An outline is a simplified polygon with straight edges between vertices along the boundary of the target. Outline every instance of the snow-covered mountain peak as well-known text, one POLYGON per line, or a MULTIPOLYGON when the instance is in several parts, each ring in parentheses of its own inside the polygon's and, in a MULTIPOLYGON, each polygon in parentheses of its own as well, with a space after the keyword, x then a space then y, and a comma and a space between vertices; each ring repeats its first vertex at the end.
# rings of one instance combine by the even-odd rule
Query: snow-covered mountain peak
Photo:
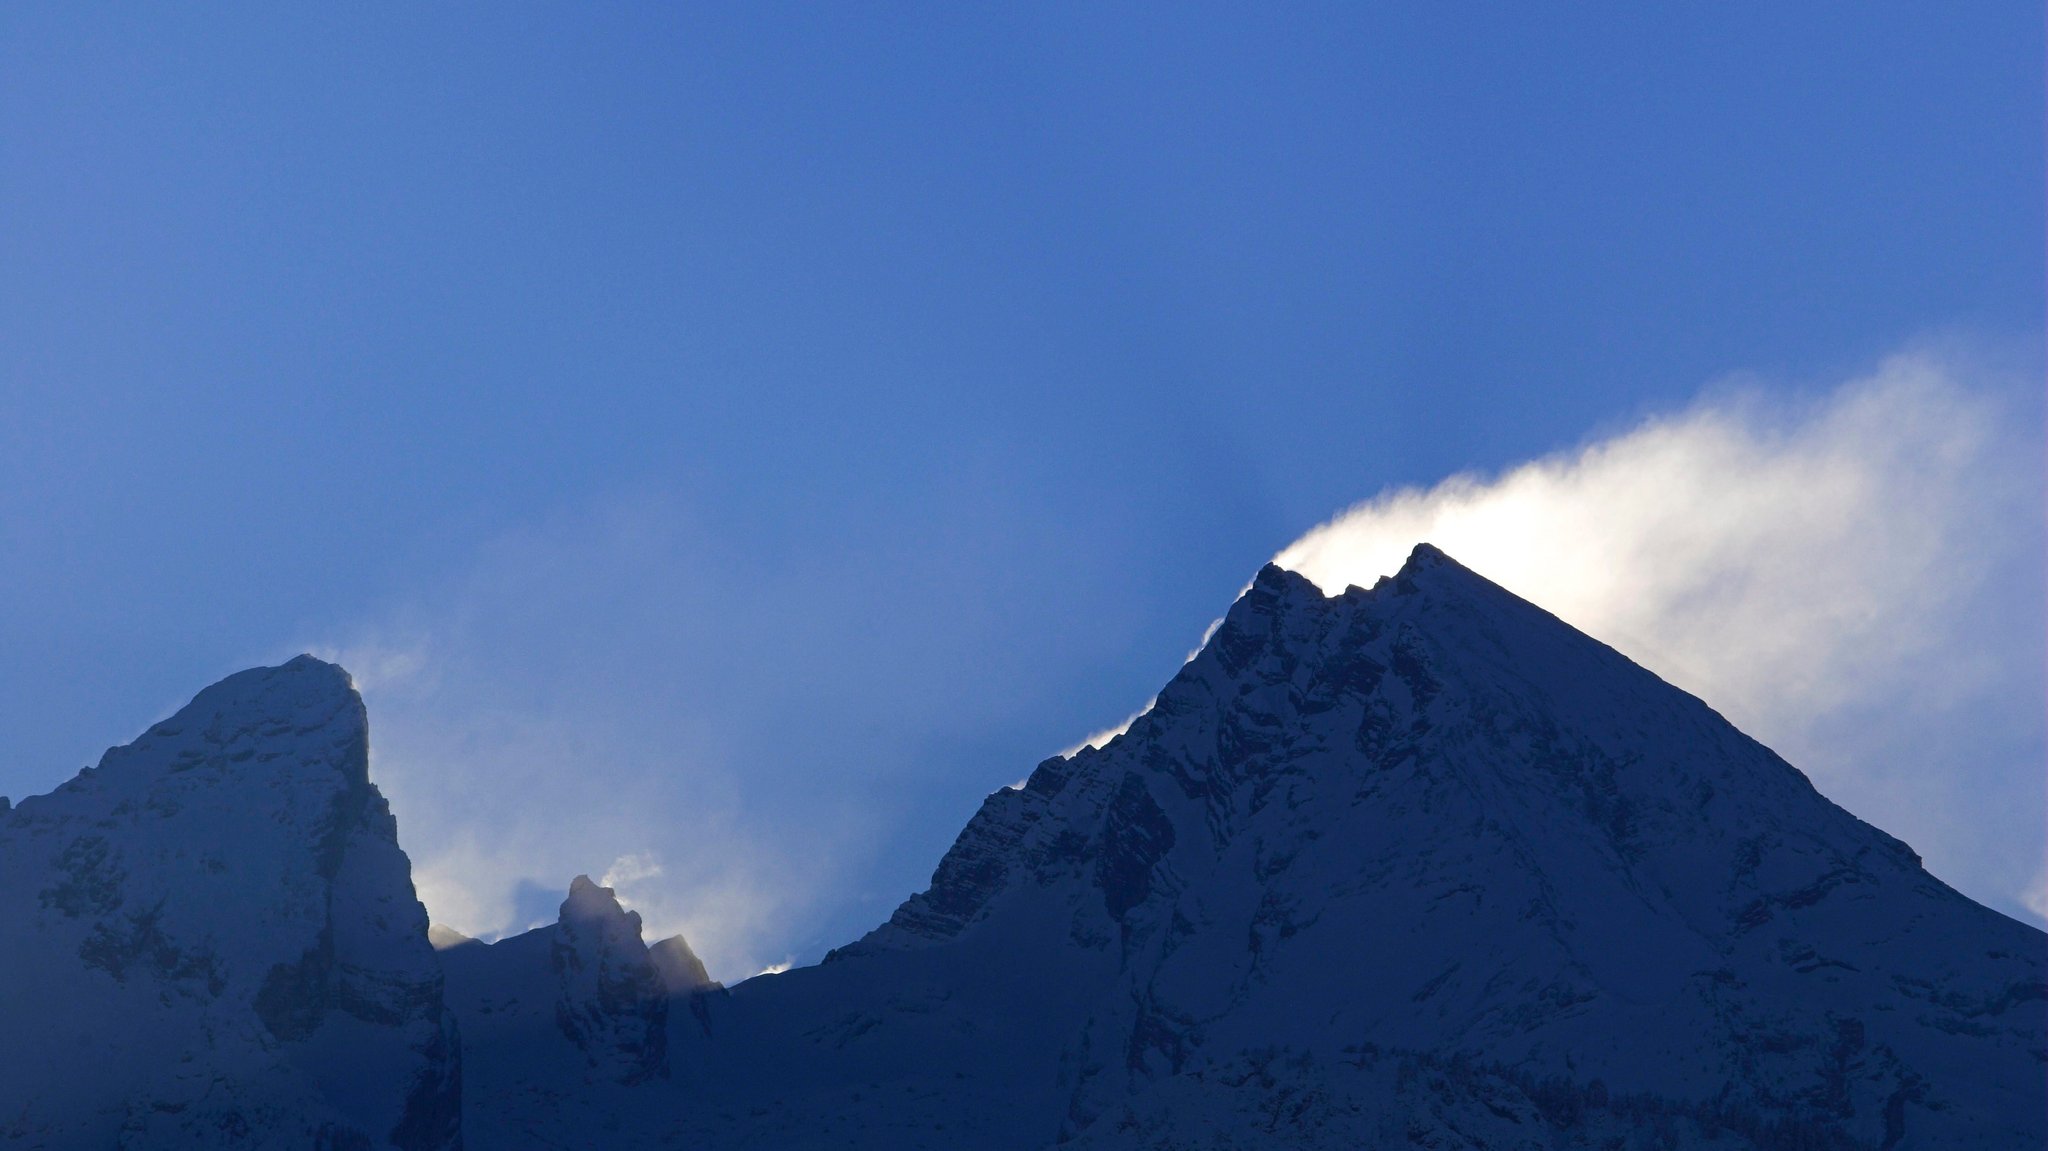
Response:
POLYGON ((2042 1049, 2039 1012, 2016 1007, 2045 996, 2040 935, 1973 904, 1927 875, 1910 849, 1822 798, 1801 774, 1697 700, 1424 544, 1393 577, 1327 597, 1305 577, 1268 565, 1205 644, 1120 738, 1040 765, 1023 789, 992 794, 921 892, 841 959, 869 965, 901 951, 1029 948, 1014 933, 1049 920, 1080 954, 1097 949, 1118 974, 1084 1027, 1090 1056, 1074 1066, 1067 1133, 1088 1129, 1121 1100, 1255 1046, 1338 1053, 1362 1043, 1496 1060, 1520 1075, 1559 1076, 1682 1102, 1711 1096, 1784 1115, 1805 1092, 1857 1099, 1827 1120, 1843 1139, 1880 1143, 1915 1125, 1975 1130, 1981 1146, 2039 1126, 2021 1101, 2040 1096, 2026 1062, 2042 1049), (1914 1099, 1910 1121, 1884 1101, 1914 1099), (1976 960, 1946 954, 1966 937, 1976 960))
POLYGON ((365 710, 343 670, 309 656, 231 676, 50 794, 25 799, 0 821, 0 921, 18 925, 0 956, 0 1013, 11 1033, 0 1055, 0 1096, 30 1101, 13 1127, 74 1145, 196 1145, 217 1128, 250 1131, 252 1144, 446 1146, 458 1140, 453 1024, 442 1008, 441 981, 389 808, 368 778, 365 710))
POLYGON ((1485 578, 1465 567, 1433 544, 1419 541, 1393 575, 1382 576, 1369 587, 1354 585, 1340 589, 1324 589, 1306 576, 1273 562, 1263 565, 1246 591, 1263 590, 1266 596, 1247 603, 1243 596, 1234 606, 1259 611, 1270 611, 1303 602, 1310 591, 1319 599, 1336 599, 1352 593, 1368 593, 1388 584, 1404 584, 1411 595, 1418 587, 1417 578, 1427 579, 1439 569, 1447 568, 1443 578, 1448 586, 1467 580, 1490 584, 1485 578))
POLYGON ((2043 1145, 2048 939, 1945 888, 1904 845, 1830 803, 1798 772, 1693 697, 1423 544, 1394 575, 1329 596, 1300 574, 1266 566, 1146 712, 1115 740, 1040 764, 1023 787, 992 793, 918 892, 877 929, 816 965, 719 988, 678 937, 647 946, 640 918, 587 876, 572 881, 556 923, 489 945, 425 927, 387 809, 366 777, 362 708, 339 669, 307 659, 230 678, 57 792, 0 809, 0 921, 29 925, 0 955, 0 1098, 31 1101, 5 1136, 57 1145, 467 1146, 1154 1148, 1424 1146, 1454 1148, 1894 1151, 2043 1145), (462 1034, 439 1024, 442 973, 462 1034))
POLYGON ((75 785, 95 791, 109 786, 147 786, 162 777, 204 769, 214 782, 290 774, 275 786, 322 788, 322 780, 297 778, 299 773, 336 772, 344 789, 367 788, 367 718, 362 702, 345 670, 309 655, 301 655, 280 666, 239 671, 204 690, 171 717, 152 726, 132 743, 111 749, 75 785))

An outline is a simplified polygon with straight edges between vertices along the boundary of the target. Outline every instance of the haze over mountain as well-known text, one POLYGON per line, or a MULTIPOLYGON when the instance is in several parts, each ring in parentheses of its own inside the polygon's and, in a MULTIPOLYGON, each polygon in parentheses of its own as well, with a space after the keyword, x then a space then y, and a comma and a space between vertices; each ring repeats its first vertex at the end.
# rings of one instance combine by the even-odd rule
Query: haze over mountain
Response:
POLYGON ((6 1145, 528 1147, 1428 1147, 2035 1148, 2048 1136, 2048 939, 1936 881, 1908 846, 1830 803, 1796 770, 1692 697, 1424 544, 1392 579, 1327 597, 1305 578, 1269 565, 1147 711, 1112 741, 1039 764, 1023 786, 991 794, 918 895, 818 965, 718 987, 680 939, 649 944, 610 891, 579 877, 553 925, 489 945, 439 932, 434 952, 384 805, 364 773, 364 713, 341 671, 309 658, 232 677, 65 787, 0 814, 0 910, 14 927, 0 962, 0 1023, 37 1040, 0 1060, 0 1098, 27 1100, 19 1116, 0 1116, 6 1145))

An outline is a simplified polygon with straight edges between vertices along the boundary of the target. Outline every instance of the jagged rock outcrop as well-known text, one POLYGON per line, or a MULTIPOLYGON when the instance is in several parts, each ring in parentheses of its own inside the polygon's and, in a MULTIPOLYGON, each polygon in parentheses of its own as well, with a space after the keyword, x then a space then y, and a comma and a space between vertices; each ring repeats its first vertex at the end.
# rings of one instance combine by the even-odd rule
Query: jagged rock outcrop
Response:
POLYGON ((622 908, 614 891, 577 875, 560 909, 557 922, 492 944, 451 938, 439 955, 447 972, 449 1001, 461 1022, 469 1053, 466 1065, 466 1131, 472 1146, 530 1146, 577 1140, 590 1123, 586 1110, 629 1106, 612 1101, 631 1095, 625 1089, 666 1082, 672 1000, 689 1016, 689 991, 710 980, 676 990, 673 983, 703 969, 680 937, 651 949, 644 944, 640 915, 622 908), (565 1093, 577 1105, 559 1106, 565 1093))
POLYGON ((51 794, 28 798, 0 815, 0 1033, 0 1147, 395 1147, 413 1151, 460 1147, 459 1043, 391 813, 367 775, 367 729, 363 705, 340 668, 303 656, 286 664, 231 676, 51 794))
POLYGON ((622 909, 612 889, 599 887, 580 874, 573 881, 550 940, 550 960, 560 990, 554 1004, 557 1027, 584 1057, 589 1070, 627 1085, 667 1073, 666 1046, 667 988, 642 939, 640 915, 622 909))
POLYGON ((660 977, 663 986, 670 995, 682 995, 714 989, 719 986, 709 975, 704 965, 680 934, 659 941, 648 948, 649 959, 660 977))

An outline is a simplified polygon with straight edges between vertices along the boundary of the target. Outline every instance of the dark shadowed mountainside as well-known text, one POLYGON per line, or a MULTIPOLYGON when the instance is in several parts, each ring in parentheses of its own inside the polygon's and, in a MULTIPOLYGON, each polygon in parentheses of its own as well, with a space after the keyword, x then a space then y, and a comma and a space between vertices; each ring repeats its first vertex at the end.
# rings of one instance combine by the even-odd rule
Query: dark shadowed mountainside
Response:
MULTIPOLYGON (((200 706, 247 677, 340 676, 309 660, 229 680, 82 780, 0 818, 0 872, 26 944, 9 951, 4 1012, 52 1043, 120 1053, 121 1074, 87 1083, 8 1062, 0 1096, 29 1099, 14 1136, 59 1121, 109 1133, 155 1122, 197 1147, 192 1107, 277 1116, 303 1107, 385 1146, 448 1145, 457 1068, 466 1147, 1447 1148, 2028 1148, 2048 1139, 2048 939, 1959 895, 1927 873, 1909 847, 1833 805, 1796 770, 1697 700, 1424 544, 1394 578, 1328 598, 1302 577, 1268 566, 1144 716, 1106 746, 1043 762, 1023 786, 990 795, 919 895, 819 965, 718 987, 679 938, 646 945, 637 916, 579 877, 556 924, 490 945, 445 936, 436 964, 381 802, 353 768, 361 709, 344 685, 325 689, 356 726, 293 718, 312 704, 200 706), (230 908, 214 895, 273 865, 293 878, 230 908), (216 823, 176 822, 180 805, 242 814, 247 843, 216 823), (176 1041, 134 1048, 118 1022, 134 1015, 176 1041), (439 1019, 442 970, 460 1041, 439 1019), (442 1144, 410 1143, 426 1115, 442 1144)), ((247 1145, 285 1146, 307 1128, 252 1120, 247 1145)))

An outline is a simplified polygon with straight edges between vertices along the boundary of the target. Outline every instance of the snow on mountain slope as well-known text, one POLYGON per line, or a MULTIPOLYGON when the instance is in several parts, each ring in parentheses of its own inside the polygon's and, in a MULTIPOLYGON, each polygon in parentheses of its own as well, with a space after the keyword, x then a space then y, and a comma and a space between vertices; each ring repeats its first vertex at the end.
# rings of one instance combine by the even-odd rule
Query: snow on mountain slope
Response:
POLYGON ((281 667, 242 672, 206 690, 181 711, 56 790, 0 812, 0 1001, 0 1146, 176 1148, 458 1148, 459 1047, 392 817, 367 775, 367 731, 362 703, 339 668, 302 656, 281 667))
POLYGON ((1969 901, 1928 875, 1908 847, 1829 803, 1795 770, 1691 697, 1424 545, 1394 579, 1328 599, 1301 577, 1269 566, 1146 714, 1105 747, 1042 763, 1023 788, 992 794, 921 892, 879 929, 818 965, 695 996, 668 1016, 669 1077, 609 1095, 599 1112, 532 1079, 495 1089, 530 1131, 569 1141, 601 1112, 612 1145, 735 1147, 1258 1147, 1263 1146, 2036 1148, 2044 1142, 2044 937, 1969 901))
POLYGON ((1797 772, 1692 698, 1424 545, 1394 579, 1328 599, 1302 578, 1269 566, 1147 714, 1105 748, 1042 764, 1023 790, 992 795, 921 894, 854 950, 876 963, 892 952, 954 947, 1057 899, 1068 911, 1067 946, 1115 954, 1116 969, 1060 1070, 1072 1087, 1063 1134, 1083 1132, 1166 1080, 1275 1047, 1331 1060, 1362 1045, 1467 1056, 1520 1073, 1685 1103, 1713 1100, 1873 1146, 2038 1147, 2044 1132, 2043 936, 1971 902, 1928 875, 1908 848, 1829 803, 1797 772))
POLYGON ((0 954, 0 1105, 0 1146, 356 1146, 806 1148, 1095 1148, 1839 1149, 2040 1148, 2048 1134, 2048 939, 1949 890, 1903 844, 1827 802, 1802 775, 1701 703, 1425 545, 1394 578, 1328 598, 1302 577, 1268 566, 1148 711, 1108 745, 1043 762, 1023 787, 990 795, 932 876, 885 924, 815 966, 719 988, 680 939, 645 945, 638 916, 579 876, 553 925, 490 945, 438 931, 433 952, 382 802, 364 776, 362 709, 339 670, 308 659, 231 678, 58 792, 0 813, 0 921, 14 925, 0 954))

